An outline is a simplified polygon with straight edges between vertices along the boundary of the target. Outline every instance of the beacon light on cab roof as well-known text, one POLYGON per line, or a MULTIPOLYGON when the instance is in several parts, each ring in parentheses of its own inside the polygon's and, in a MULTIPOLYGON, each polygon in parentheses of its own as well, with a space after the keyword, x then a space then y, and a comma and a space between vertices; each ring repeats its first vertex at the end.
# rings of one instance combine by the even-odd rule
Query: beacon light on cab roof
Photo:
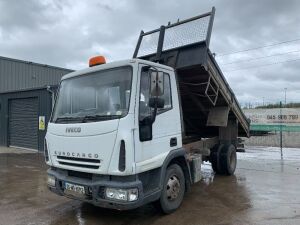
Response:
POLYGON ((89 67, 92 67, 98 65, 105 64, 106 62, 106 60, 104 56, 96 56, 89 59, 89 67))

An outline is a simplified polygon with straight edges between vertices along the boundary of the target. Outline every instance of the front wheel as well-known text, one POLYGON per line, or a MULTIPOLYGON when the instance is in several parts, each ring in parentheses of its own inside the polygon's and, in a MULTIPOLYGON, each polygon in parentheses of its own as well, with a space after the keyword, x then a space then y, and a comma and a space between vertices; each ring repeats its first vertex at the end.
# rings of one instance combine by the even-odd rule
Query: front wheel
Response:
POLYGON ((184 174, 181 167, 177 164, 173 164, 167 168, 166 174, 160 199, 159 200, 159 205, 162 211, 167 214, 174 212, 181 204, 182 203, 185 191, 185 179, 184 174))

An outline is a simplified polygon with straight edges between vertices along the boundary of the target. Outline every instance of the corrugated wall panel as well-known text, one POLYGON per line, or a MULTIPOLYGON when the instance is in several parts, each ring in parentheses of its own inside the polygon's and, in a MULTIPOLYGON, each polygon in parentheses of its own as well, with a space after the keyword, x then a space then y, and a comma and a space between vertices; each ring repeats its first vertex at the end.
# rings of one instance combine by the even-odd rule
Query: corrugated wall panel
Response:
POLYGON ((18 60, 11 59, 0 57, 0 93, 21 90, 34 88, 43 87, 47 85, 55 85, 59 84, 61 77, 66 74, 72 72, 71 70, 55 67, 39 64, 26 62, 18 60))
MULTIPOLYGON (((73 71, 67 69, 28 62, 2 57, 0 55, 0 128, 0 145, 9 145, 9 128, 8 126, 10 117, 9 110, 9 102, 17 99, 26 98, 38 98, 38 116, 46 116, 46 123, 50 117, 52 103, 51 102, 51 95, 45 88, 41 89, 40 88, 50 85, 55 85, 59 84, 61 77, 66 74, 73 71)), ((43 150, 44 139, 46 131, 38 130, 38 149, 43 150)))

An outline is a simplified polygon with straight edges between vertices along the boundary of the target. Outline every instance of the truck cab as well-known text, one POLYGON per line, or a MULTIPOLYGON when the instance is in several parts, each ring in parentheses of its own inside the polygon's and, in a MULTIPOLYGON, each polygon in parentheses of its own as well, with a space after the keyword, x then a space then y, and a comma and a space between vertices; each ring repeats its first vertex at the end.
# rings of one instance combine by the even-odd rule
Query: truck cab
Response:
POLYGON ((210 161, 216 174, 233 175, 237 161, 236 154, 237 136, 249 136, 249 122, 243 113, 233 93, 208 47, 214 14, 214 8, 211 12, 145 33, 141 33, 132 59, 118 62, 105 63, 105 57, 99 56, 91 59, 89 68, 67 74, 62 78, 55 105, 48 127, 45 142, 45 158, 48 165, 48 186, 50 190, 60 195, 88 202, 98 206, 122 210, 135 208, 153 201, 164 213, 170 213, 176 210, 183 200, 185 192, 189 190, 191 185, 201 180, 201 161, 210 161))
POLYGON ((111 207, 136 207, 146 201, 156 200, 154 196, 158 196, 161 173, 160 169, 172 151, 179 152, 182 147, 180 111, 177 86, 174 70, 170 67, 138 59, 129 60, 99 65, 84 70, 71 73, 63 77, 60 86, 59 92, 51 120, 48 125, 45 146, 47 152, 46 162, 51 167, 48 171, 49 176, 50 190, 62 195, 73 197, 72 190, 66 190, 66 185, 70 184, 71 188, 80 189, 82 183, 84 199, 98 205, 107 205, 111 207), (151 78, 153 74, 161 76, 162 88, 160 97, 161 105, 156 108, 149 104, 151 97, 151 78))

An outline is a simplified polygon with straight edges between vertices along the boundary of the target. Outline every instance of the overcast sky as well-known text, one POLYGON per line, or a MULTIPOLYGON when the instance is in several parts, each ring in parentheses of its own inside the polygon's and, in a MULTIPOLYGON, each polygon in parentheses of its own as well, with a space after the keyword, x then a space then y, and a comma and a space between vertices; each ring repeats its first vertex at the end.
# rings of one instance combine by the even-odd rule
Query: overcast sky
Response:
POLYGON ((168 22, 174 22, 178 19, 184 19, 210 11, 212 6, 216 6, 216 12, 210 48, 212 52, 216 53, 216 58, 222 69, 228 81, 242 105, 249 102, 255 103, 284 101, 284 88, 287 88, 287 101, 300 101, 300 1, 294 0, 254 0, 250 1, 230 0, 192 0, 188 1, 162 0, 90 0, 86 1, 72 0, 0 0, 0 55, 8 57, 68 68, 76 70, 87 67, 89 57, 96 55, 105 55, 108 62, 132 57, 140 30, 148 31, 168 22), (229 53, 254 48, 267 45, 274 46, 233 54, 223 55, 229 53), (283 44, 273 45, 275 43, 287 42, 283 44))

